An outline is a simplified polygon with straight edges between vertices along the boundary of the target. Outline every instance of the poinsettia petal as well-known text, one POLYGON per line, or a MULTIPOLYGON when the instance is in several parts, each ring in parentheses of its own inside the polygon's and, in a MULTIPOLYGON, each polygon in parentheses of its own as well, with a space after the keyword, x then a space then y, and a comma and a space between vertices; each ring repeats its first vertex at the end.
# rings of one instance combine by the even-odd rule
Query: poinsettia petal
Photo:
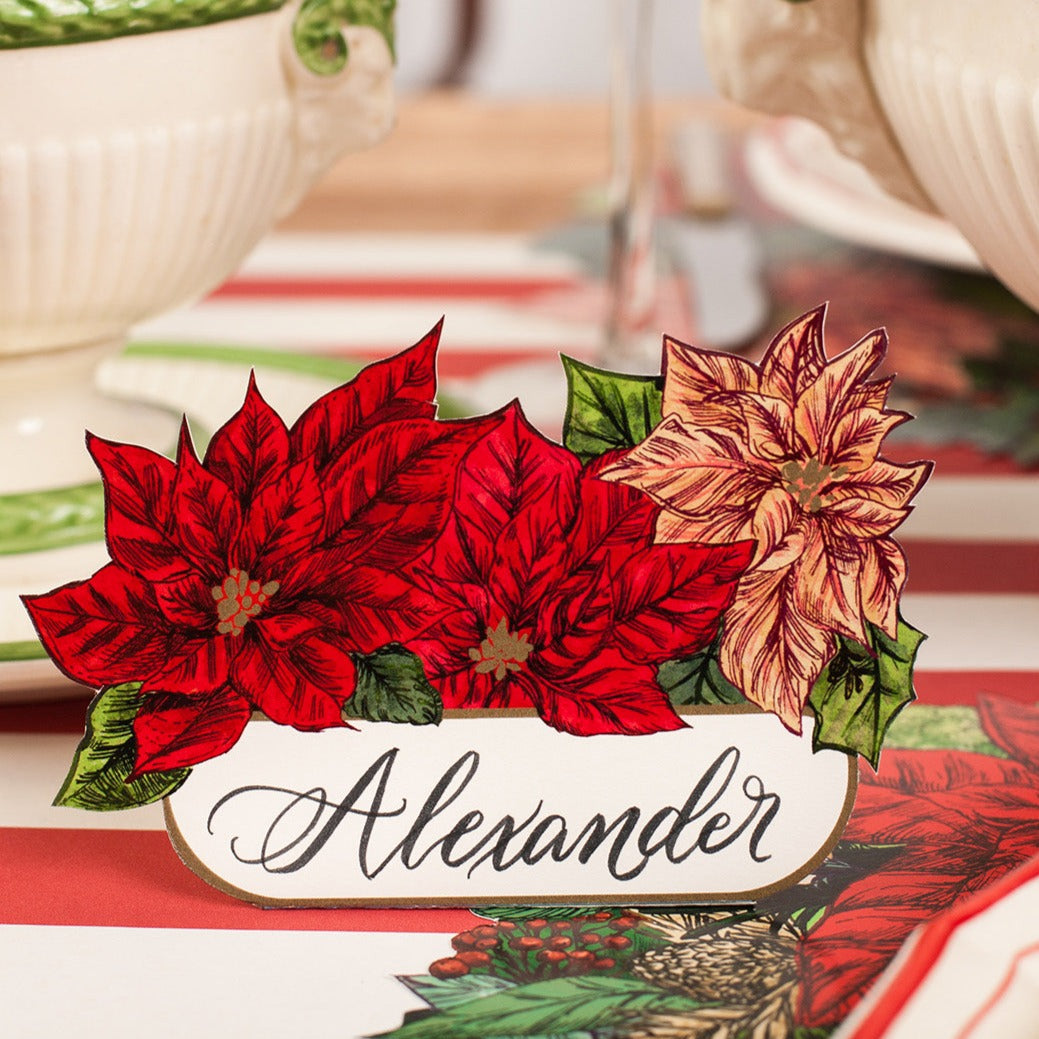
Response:
POLYGON ((746 445, 752 456, 769 461, 776 462, 792 457, 803 445, 799 444, 793 421, 793 410, 786 401, 760 394, 741 394, 737 400, 744 422, 746 445))
POLYGON ((777 479, 773 467, 748 458, 745 446, 726 431, 697 429, 687 425, 676 417, 663 420, 646 440, 625 454, 623 458, 603 470, 602 478, 626 483, 643 491, 666 509, 700 515, 711 512, 717 507, 745 506, 748 511, 748 522, 758 500, 777 479))
POLYGON ((1017 761, 1039 772, 1039 707, 1033 704, 1022 704, 997 696, 983 695, 978 698, 978 712, 981 723, 988 737, 1017 761))
POLYGON ((698 407, 705 406, 710 409, 711 424, 738 427, 740 420, 738 405, 731 395, 758 390, 758 371, 752 363, 736 355, 701 349, 664 336, 664 381, 662 412, 664 416, 674 415, 686 421, 697 423, 707 417, 698 407))
POLYGON ((255 495, 245 505, 241 532, 238 543, 231 549, 240 566, 261 582, 281 581, 298 557, 313 549, 322 534, 325 517, 324 499, 312 464, 309 460, 289 467, 271 475, 255 495))
POLYGON ((805 443, 809 455, 820 457, 826 452, 832 430, 840 419, 856 406, 855 391, 883 359, 887 348, 887 334, 879 329, 827 363, 818 377, 797 399, 795 407, 795 427, 805 443))
POLYGON ((223 754, 237 742, 250 718, 252 709, 246 700, 226 688, 204 698, 158 695, 146 697, 133 725, 136 747, 136 756, 132 779, 147 773, 191 766, 223 754))
POLYGON ((341 714, 343 704, 354 692, 356 675, 352 657, 329 632, 297 643, 289 648, 274 646, 261 637, 250 640, 236 657, 232 673, 232 686, 275 722, 308 731, 344 726, 341 714))
POLYGON ((400 567, 415 557, 442 531, 451 507, 459 465, 466 453, 500 421, 499 415, 481 419, 442 422, 426 419, 413 419, 377 425, 347 447, 327 473, 325 542, 364 557, 372 565, 400 567))
POLYGON ((892 375, 875 381, 863 383, 855 388, 849 395, 849 405, 853 407, 860 407, 884 410, 889 392, 895 377, 892 375))
POLYGON ((294 461, 310 457, 318 471, 322 469, 369 425, 387 418, 433 418, 435 411, 436 384, 435 361, 443 323, 441 319, 425 337, 412 347, 384 360, 368 365, 350 382, 325 395, 307 409, 293 426, 290 434, 294 461))
POLYGON ((795 319, 775 336, 766 350, 760 365, 759 390, 762 394, 777 398, 792 407, 805 390, 818 379, 826 364, 823 342, 823 330, 826 308, 822 305, 795 319))
POLYGON ((139 681, 165 660, 175 636, 158 608, 150 585, 114 564, 108 564, 87 581, 68 584, 48 594, 22 597, 49 656, 64 673, 75 680, 95 687, 129 681, 139 681))
POLYGON ((751 541, 733 545, 656 545, 634 552, 619 568, 613 578, 609 641, 634 663, 655 664, 699 651, 715 637, 721 614, 732 604, 739 580, 749 564, 754 546, 751 541))
POLYGON ((908 413, 897 411, 883 411, 862 407, 855 407, 838 419, 830 432, 827 442, 820 447, 819 462, 834 467, 840 467, 853 473, 865 470, 876 461, 883 439, 893 430, 912 418, 908 413))
POLYGON ((205 470, 198 461, 185 426, 183 430, 177 460, 177 476, 174 486, 172 503, 173 531, 177 544, 198 571, 217 582, 223 579, 230 564, 228 556, 229 548, 236 543, 241 523, 239 502, 222 480, 205 470))
POLYGON ((531 709, 534 705, 530 693, 530 683, 524 676, 508 671, 499 679, 494 671, 477 672, 471 667, 449 673, 431 681, 440 693, 445 709, 531 709))
POLYGON ((795 584, 794 567, 774 571, 754 570, 742 579, 734 603, 725 614, 719 660, 723 674, 753 703, 778 715, 785 725, 794 732, 801 732, 803 708, 821 671, 834 652, 833 636, 817 626, 799 612, 794 592, 795 584))
POLYGON ((828 526, 818 523, 805 525, 805 542, 803 551, 793 569, 796 579, 793 584, 794 604, 797 612, 811 624, 825 630, 840 632, 864 645, 870 644, 864 629, 860 585, 862 555, 858 544, 836 535, 828 526))
POLYGON ((542 542, 545 552, 558 553, 562 536, 573 520, 577 506, 577 483, 581 465, 572 453, 549 441, 529 425, 518 405, 514 403, 503 410, 499 424, 476 444, 462 467, 456 496, 455 515, 478 575, 490 573, 503 533, 518 516, 528 514, 528 536, 542 542))
POLYGON ((255 373, 251 372, 243 405, 212 437, 205 455, 204 467, 227 485, 243 505, 254 498, 267 481, 280 475, 288 463, 289 453, 288 429, 281 418, 260 394, 256 384, 255 373))
POLYGON ((115 443, 87 434, 87 446, 101 473, 105 491, 105 518, 106 540, 112 559, 130 572, 147 580, 169 580, 186 574, 190 566, 170 536, 172 493, 177 469, 172 461, 145 448, 115 443))
POLYGON ((879 502, 893 509, 904 508, 928 478, 934 466, 929 462, 920 462, 908 465, 898 465, 879 459, 866 469, 831 480, 824 489, 827 501, 833 502, 848 498, 863 498, 879 502))
POLYGON ((861 498, 848 497, 834 502, 827 502, 819 515, 831 529, 850 540, 865 540, 885 536, 898 527, 907 517, 912 509, 906 508, 891 508, 878 501, 861 498))
POLYGON ((445 608, 436 598, 394 572, 375 567, 358 565, 352 569, 344 597, 339 605, 341 619, 340 630, 351 646, 362 652, 370 652, 390 642, 405 642, 422 634, 439 619, 445 608))
POLYGON ((865 619, 880 628, 892 639, 897 639, 899 598, 906 579, 906 565, 904 553, 893 539, 881 538, 876 540, 861 542, 860 549, 862 558, 861 585, 862 608, 865 619))
POLYGON ((197 635, 207 631, 215 635, 218 618, 215 598, 212 591, 214 584, 196 573, 177 580, 153 584, 155 600, 168 624, 185 628, 197 635))
POLYGON ((662 510, 658 516, 655 531, 655 540, 660 543, 691 542, 718 543, 730 543, 752 537, 752 522, 745 508, 720 506, 708 513, 699 515, 662 510))
MULTIPOLYGON (((458 673, 474 674, 471 650, 479 651, 480 644, 487 637, 488 631, 502 616, 483 589, 471 588, 463 601, 453 599, 448 609, 444 610, 435 626, 408 639, 402 640, 407 648, 418 655, 423 662, 427 675, 434 684, 450 675, 458 673)), ((455 706, 468 706, 460 703, 455 706)))
POLYGON ((782 562, 774 560, 770 568, 774 569, 779 565, 785 565, 795 557, 789 551, 791 544, 788 539, 792 532, 800 525, 803 515, 789 494, 780 488, 774 486, 763 495, 754 512, 750 532, 757 545, 754 562, 758 564, 772 556, 784 545, 788 550, 782 562))
POLYGON ((228 680, 230 665, 242 636, 217 635, 205 637, 186 638, 171 646, 164 661, 155 670, 142 677, 142 693, 172 693, 182 695, 209 695, 221 688, 228 680))
POLYGON ((648 496, 636 488, 625 484, 601 479, 601 473, 623 458, 623 453, 614 451, 592 461, 579 474, 576 488, 578 508, 568 534, 568 559, 566 566, 568 573, 575 573, 587 568, 596 568, 601 560, 613 554, 626 555, 632 547, 648 544, 652 539, 660 509, 648 496))
POLYGON ((529 694, 543 719, 556 729, 582 736, 610 733, 637 735, 680 729, 685 726, 657 682, 654 668, 629 662, 616 648, 606 648, 589 661, 577 662, 565 655, 559 656, 548 654, 541 660, 533 656, 530 669, 522 674, 528 684, 529 694))

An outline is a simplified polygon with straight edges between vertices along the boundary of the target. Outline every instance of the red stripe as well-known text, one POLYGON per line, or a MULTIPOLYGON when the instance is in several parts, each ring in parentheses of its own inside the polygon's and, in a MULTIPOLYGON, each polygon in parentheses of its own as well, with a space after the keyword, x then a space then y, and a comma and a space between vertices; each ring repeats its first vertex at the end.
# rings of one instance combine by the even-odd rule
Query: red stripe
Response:
MULTIPOLYGON (((441 379, 465 379, 477 377, 498 369, 529 363, 560 363, 558 359, 560 352, 584 361, 592 361, 591 352, 586 345, 561 342, 550 347, 523 347, 503 349, 490 346, 469 350, 441 350, 437 359, 437 371, 441 379)), ((312 356, 331 357, 348 361, 366 362, 387 358, 393 351, 383 346, 355 345, 318 351, 301 345, 297 349, 312 356)), ((564 417, 560 413, 559 422, 564 417)))
POLYGON ((1039 594, 1039 541, 1021 543, 999 542, 956 542, 900 538, 907 557, 909 569, 908 590, 912 592, 1015 594, 1039 594))
POLYGON ((444 278, 410 277, 403 278, 325 277, 292 278, 276 277, 241 277, 230 280, 213 292, 211 298, 270 298, 411 299, 527 299, 546 293, 572 289, 580 283, 576 278, 562 276, 529 278, 513 277, 486 277, 475 275, 469 278, 444 278))
POLYGON ((916 670, 914 674, 914 685, 920 701, 935 706, 975 706, 980 694, 994 695, 1026 704, 1033 704, 1039 701, 1039 671, 976 672, 916 670))
POLYGON ((846 1039, 881 1039, 933 967, 958 927, 980 914, 1023 885, 1039 877, 1039 856, 960 905, 944 913, 922 929, 918 939, 892 981, 885 987, 866 1018, 846 1039))
POLYGON ((958 475, 1001 476, 1013 475, 1034 477, 1037 473, 1034 467, 1030 470, 1023 469, 1006 453, 989 453, 969 443, 935 444, 912 442, 896 442, 884 445, 884 457, 891 461, 904 464, 927 459, 934 461, 936 473, 942 476, 958 475))
POLYGON ((211 888, 180 862, 164 831, 81 830, 14 828, 0 830, 0 924, 287 930, 383 931, 456 933, 473 926, 474 916, 464 909, 276 909, 260 910, 211 888))

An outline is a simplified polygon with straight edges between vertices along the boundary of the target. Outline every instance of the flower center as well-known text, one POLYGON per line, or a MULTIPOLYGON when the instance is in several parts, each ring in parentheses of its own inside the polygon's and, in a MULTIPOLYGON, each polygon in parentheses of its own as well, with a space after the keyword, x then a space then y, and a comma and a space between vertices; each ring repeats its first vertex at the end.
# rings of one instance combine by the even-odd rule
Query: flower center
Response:
POLYGON ((469 649, 469 656, 474 662, 474 669, 478 674, 493 672, 496 680, 502 680, 507 673, 520 671, 533 649, 526 634, 509 632, 504 616, 495 628, 486 628, 487 637, 476 647, 469 649))
POLYGON ((268 600, 279 589, 279 582, 271 581, 264 584, 252 579, 246 571, 233 568, 222 583, 210 588, 217 607, 218 622, 217 629, 219 633, 239 636, 250 619, 255 617, 261 612, 268 600))
POLYGON ((803 510, 812 513, 820 511, 825 504, 826 495, 821 492, 821 488, 833 477, 841 475, 842 467, 834 467, 823 464, 813 457, 802 464, 796 461, 789 461, 782 467, 783 489, 795 499, 803 510))

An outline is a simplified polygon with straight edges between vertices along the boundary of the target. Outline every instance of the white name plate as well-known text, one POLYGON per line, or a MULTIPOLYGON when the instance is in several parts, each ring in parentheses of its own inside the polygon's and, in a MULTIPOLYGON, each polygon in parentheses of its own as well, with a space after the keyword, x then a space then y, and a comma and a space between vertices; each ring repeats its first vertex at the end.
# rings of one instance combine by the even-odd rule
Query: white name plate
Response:
POLYGON ((452 712, 439 727, 358 723, 358 729, 305 733, 255 720, 231 752, 199 766, 166 803, 167 826, 178 853, 204 879, 236 897, 267 906, 472 905, 507 902, 545 904, 668 904, 750 901, 795 882, 817 866, 837 841, 855 799, 855 759, 837 751, 812 752, 810 727, 798 738, 770 714, 694 709, 687 714, 688 729, 645 736, 570 737, 521 712, 452 712))

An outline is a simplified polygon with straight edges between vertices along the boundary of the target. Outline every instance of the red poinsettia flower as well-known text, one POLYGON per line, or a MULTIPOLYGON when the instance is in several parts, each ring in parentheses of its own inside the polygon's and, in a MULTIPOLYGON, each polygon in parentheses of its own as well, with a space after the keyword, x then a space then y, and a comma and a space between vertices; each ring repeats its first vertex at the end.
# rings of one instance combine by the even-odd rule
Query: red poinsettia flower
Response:
POLYGON ((573 454, 536 433, 514 404, 505 410, 499 426, 468 453, 459 474, 453 515, 431 551, 417 562, 412 576, 447 608, 439 619, 411 647, 423 658, 430 680, 440 689, 446 707, 533 707, 554 727, 581 735, 609 732, 643 733, 677 728, 683 725, 656 681, 656 664, 700 649, 712 639, 752 553, 752 543, 711 546, 652 544, 659 508, 636 490, 597 479, 598 468, 583 470, 573 454))
POLYGON ((370 652, 428 624, 432 602, 395 572, 427 547, 448 517, 458 462, 488 426, 488 422, 438 422, 432 418, 437 330, 416 347, 367 371, 308 410, 291 431, 260 395, 252 379, 242 408, 213 438, 201 463, 184 429, 175 463, 146 449, 87 439, 105 483, 107 540, 112 562, 91 578, 25 601, 48 652, 67 675, 93 686, 139 681, 146 698, 135 723, 138 772, 195 763, 225 750, 236 741, 254 707, 275 721, 306 730, 342 725, 341 708, 354 689, 353 652, 370 652))
POLYGON ((799 948, 801 987, 799 1022, 806 1027, 830 1027, 843 1019, 897 952, 914 928, 1012 871, 1039 852, 1039 710, 991 696, 979 702, 981 719, 988 737, 1010 755, 1009 759, 970 753, 937 750, 885 751, 879 775, 863 768, 855 808, 844 835, 846 840, 902 846, 881 868, 844 889, 799 948))

